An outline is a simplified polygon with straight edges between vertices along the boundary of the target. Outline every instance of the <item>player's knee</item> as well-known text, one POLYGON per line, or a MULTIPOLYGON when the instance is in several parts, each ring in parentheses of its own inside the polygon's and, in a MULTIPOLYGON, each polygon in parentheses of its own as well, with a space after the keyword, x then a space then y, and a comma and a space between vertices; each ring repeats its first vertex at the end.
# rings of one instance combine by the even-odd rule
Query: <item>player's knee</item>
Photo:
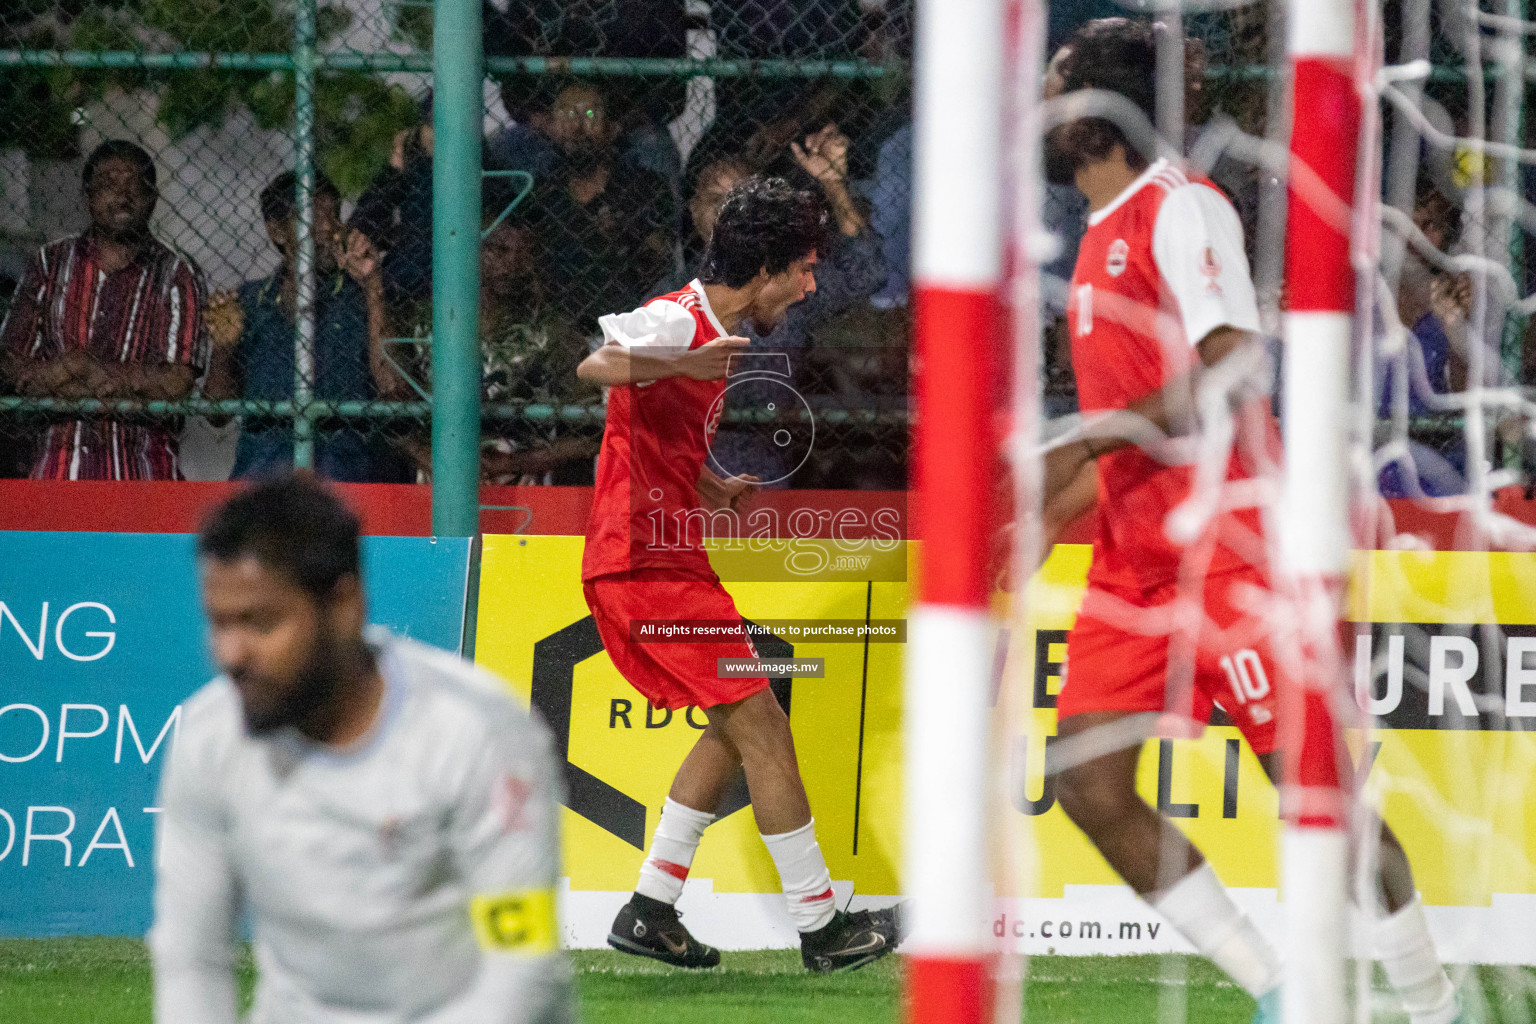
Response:
POLYGON ((1056 796, 1063 810, 1080 828, 1091 834, 1099 824, 1121 819, 1127 812, 1130 800, 1135 799, 1133 785, 1123 785, 1117 780, 1106 778, 1102 772, 1095 772, 1089 764, 1064 770, 1056 779, 1056 796))
POLYGON ((789 720, 772 697, 764 701, 749 700, 726 719, 725 732, 744 764, 764 764, 771 763, 780 767, 797 768, 797 762, 789 720))
POLYGON ((716 744, 740 762, 740 756, 724 727, 717 719, 711 717, 700 738, 701 742, 708 742, 716 744))
POLYGON ((763 728, 737 744, 743 764, 752 763, 760 764, 771 763, 782 768, 798 770, 797 759, 792 736, 786 724, 771 723, 765 723, 763 728))

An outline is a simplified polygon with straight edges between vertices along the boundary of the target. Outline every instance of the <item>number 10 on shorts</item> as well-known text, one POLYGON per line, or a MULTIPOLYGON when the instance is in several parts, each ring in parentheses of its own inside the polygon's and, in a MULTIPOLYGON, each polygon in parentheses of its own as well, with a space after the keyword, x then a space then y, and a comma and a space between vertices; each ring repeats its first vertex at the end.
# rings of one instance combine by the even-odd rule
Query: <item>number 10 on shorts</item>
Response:
POLYGON ((1271 688, 1261 660, 1256 651, 1243 648, 1234 655, 1222 656, 1220 664, 1228 679, 1231 688, 1239 704, 1245 704, 1250 700, 1261 700, 1269 695, 1271 688))

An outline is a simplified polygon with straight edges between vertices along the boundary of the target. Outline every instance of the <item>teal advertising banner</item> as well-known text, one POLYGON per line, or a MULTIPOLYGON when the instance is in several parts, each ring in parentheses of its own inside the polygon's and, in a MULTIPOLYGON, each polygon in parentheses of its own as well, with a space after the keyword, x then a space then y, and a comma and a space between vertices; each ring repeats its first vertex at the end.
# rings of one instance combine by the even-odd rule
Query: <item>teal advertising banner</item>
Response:
MULTIPOLYGON (((140 935, 151 923, 154 802, 159 772, 177 730, 180 702, 212 677, 190 534, 0 533, 0 936, 140 935)), ((457 652, 462 633, 469 550, 467 539, 386 537, 364 539, 364 572, 372 621, 424 642, 457 652)))

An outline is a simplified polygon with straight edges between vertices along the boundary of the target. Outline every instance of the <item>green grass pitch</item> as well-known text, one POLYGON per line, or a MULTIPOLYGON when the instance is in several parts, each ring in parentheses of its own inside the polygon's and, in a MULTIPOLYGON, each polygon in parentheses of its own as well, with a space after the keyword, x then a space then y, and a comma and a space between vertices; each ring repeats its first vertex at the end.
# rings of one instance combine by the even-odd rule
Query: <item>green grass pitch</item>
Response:
MULTIPOLYGON (((574 952, 584 1024, 802 1024, 807 1021, 846 1024, 895 1024, 899 1006, 899 964, 894 957, 857 972, 828 976, 807 976, 793 951, 726 953, 722 968, 706 972, 684 972, 608 951, 574 952)), ((1157 1021, 1160 999, 1184 999, 1188 1024, 1247 1024, 1254 1003, 1202 959, 1145 957, 1033 957, 1027 994, 1027 1021, 1048 1024, 1118 1024, 1157 1021)), ((151 984, 147 952, 138 940, 107 938, 0 941, 0 1022, 7 1024, 150 1024, 151 984)), ((1532 973, 1485 967, 1475 974, 1483 1000, 1475 1019, 1483 1024, 1532 1020, 1532 973)), ((1373 1018, 1380 1024, 1402 1024, 1403 1016, 1381 1007, 1373 1018)), ((254 973, 248 961, 241 968, 247 992, 254 973)))

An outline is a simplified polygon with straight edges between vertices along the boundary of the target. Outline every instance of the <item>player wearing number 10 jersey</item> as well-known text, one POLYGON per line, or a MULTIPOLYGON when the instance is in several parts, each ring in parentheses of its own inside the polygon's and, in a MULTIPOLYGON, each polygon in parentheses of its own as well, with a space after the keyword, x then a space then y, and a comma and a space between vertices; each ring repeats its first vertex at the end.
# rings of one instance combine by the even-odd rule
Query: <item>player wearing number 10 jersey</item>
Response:
MULTIPOLYGON (((1091 431, 1046 453, 1044 518, 1048 535, 1097 502, 1099 511, 1088 589, 1068 643, 1065 677, 1057 702, 1058 734, 1064 743, 1091 733, 1082 760, 1061 770, 1056 790, 1061 805, 1123 878, 1193 944, 1258 1000, 1260 1020, 1276 1019, 1281 964, 1267 941, 1239 909, 1197 849, 1139 797, 1135 785, 1140 748, 1152 720, 1191 719, 1202 725, 1219 705, 1242 732, 1272 780, 1282 773, 1275 720, 1288 682, 1269 645, 1272 626, 1257 609, 1279 599, 1270 590, 1262 523, 1245 487, 1263 461, 1279 456, 1268 400, 1235 389, 1227 393, 1234 441, 1223 477, 1194 488, 1196 468, 1182 464, 1153 435, 1200 441, 1203 427, 1193 396, 1206 375, 1240 381, 1259 354, 1258 314, 1237 214, 1217 186, 1169 161, 1145 159, 1110 119, 1083 117, 1053 127, 1046 140, 1046 174, 1085 193, 1090 212, 1071 286, 1068 321, 1081 410, 1155 428, 1145 438, 1091 431), (1174 536, 1175 512, 1189 499, 1219 492, 1218 504, 1197 537, 1174 536), (1186 594, 1200 601, 1192 617, 1178 599, 1186 594)), ((1459 1013, 1455 993, 1434 951, 1406 857, 1391 830, 1380 826, 1378 952, 1414 1024, 1449 1024, 1459 1013)), ((1130 19, 1103 19, 1083 26, 1051 61, 1045 91, 1050 96, 1090 88, 1116 92, 1153 119, 1157 28, 1130 19)), ((1202 68, 1185 68, 1187 81, 1199 84, 1202 68)))

